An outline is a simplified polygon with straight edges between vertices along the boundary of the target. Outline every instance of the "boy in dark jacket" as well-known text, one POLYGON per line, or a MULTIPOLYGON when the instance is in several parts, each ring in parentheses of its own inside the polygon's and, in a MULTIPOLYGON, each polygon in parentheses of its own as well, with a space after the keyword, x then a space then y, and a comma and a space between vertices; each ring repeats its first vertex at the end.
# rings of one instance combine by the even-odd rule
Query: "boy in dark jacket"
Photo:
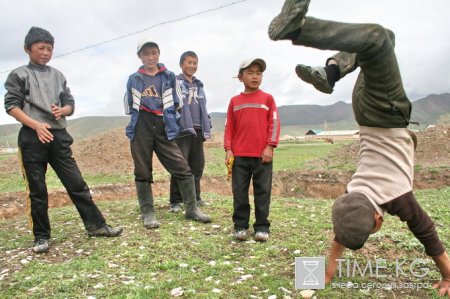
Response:
POLYGON ((331 93, 335 82, 360 66, 361 70, 353 91, 352 101, 355 117, 360 127, 360 149, 358 167, 347 187, 347 193, 336 199, 332 209, 333 227, 335 236, 326 273, 326 281, 331 282, 337 268, 337 261, 346 247, 356 251, 363 246, 371 233, 375 233, 381 227, 384 211, 399 216, 400 220, 407 222, 408 227, 420 242, 424 245, 426 254, 432 257, 442 276, 442 280, 432 287, 439 289, 439 295, 450 294, 450 260, 438 236, 433 222, 417 202, 413 193, 414 151, 417 143, 415 134, 407 129, 410 120, 411 104, 404 90, 394 49, 394 33, 376 24, 349 24, 317 19, 312 17, 305 17, 310 0, 286 0, 281 12, 269 25, 269 37, 273 40, 291 40, 293 44, 306 46, 326 50, 335 50, 342 51, 326 61, 326 67, 311 67, 297 64, 296 73, 301 79, 309 83, 322 92, 331 93))

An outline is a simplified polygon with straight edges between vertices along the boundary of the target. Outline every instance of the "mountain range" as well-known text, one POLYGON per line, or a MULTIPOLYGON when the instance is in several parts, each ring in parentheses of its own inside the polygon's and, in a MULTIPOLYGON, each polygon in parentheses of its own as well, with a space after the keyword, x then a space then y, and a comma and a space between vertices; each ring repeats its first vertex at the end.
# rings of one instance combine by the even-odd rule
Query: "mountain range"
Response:
MULTIPOLYGON (((340 101, 330 105, 325 106, 317 105, 290 105, 278 107, 279 115, 282 126, 282 135, 301 135, 310 129, 341 130, 357 129, 357 124, 354 120, 351 104, 340 101)), ((450 93, 443 94, 432 94, 412 102, 412 114, 411 121, 419 124, 412 128, 420 129, 432 124, 436 124, 442 115, 450 114, 450 93)), ((92 116, 68 120, 68 130, 75 140, 82 139, 112 129, 126 126, 129 120, 129 116, 92 116)), ((8 124, 6 125, 0 125, 0 146, 7 146, 5 145, 15 146, 17 141, 17 134, 21 124, 8 124)), ((210 112, 213 128, 213 133, 223 133, 226 112, 210 112)))

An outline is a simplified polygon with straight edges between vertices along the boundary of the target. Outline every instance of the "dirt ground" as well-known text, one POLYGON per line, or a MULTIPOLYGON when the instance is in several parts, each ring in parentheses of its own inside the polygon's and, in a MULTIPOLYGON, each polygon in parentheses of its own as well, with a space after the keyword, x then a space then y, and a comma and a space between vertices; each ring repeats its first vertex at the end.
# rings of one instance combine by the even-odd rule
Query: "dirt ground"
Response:
MULTIPOLYGON (((133 165, 128 142, 122 129, 117 129, 74 143, 73 148, 73 153, 83 174, 107 173, 112 174, 133 173, 133 165)), ((450 185, 450 127, 440 126, 416 133, 418 137, 418 145, 416 156, 415 188, 438 188, 450 185)), ((337 171, 303 170, 299 172, 279 172, 274 175, 273 182, 273 195, 290 197, 335 198, 344 192, 346 184, 350 179, 353 172, 345 171, 337 171)), ((359 148, 357 142, 343 147, 333 152, 325 159, 316 160, 311 162, 315 169, 336 166, 345 163, 355 164, 359 148)), ((94 200, 108 200, 122 198, 135 198, 135 192, 133 184, 129 182, 122 184, 108 185, 91 188, 94 200)), ((9 193, 0 193, 0 218, 9 218, 25 212, 25 192, 13 192, 9 193)), ((231 194, 230 184, 224 177, 203 177, 202 182, 202 192, 212 192, 227 195, 231 194)), ((49 207, 56 207, 64 205, 70 202, 64 190, 51 190, 49 196, 49 207)), ((17 156, 0 162, 0 175, 15 172, 19 168, 17 156)), ((167 195, 169 183, 165 181, 157 181, 152 188, 156 196, 167 195)), ((154 156, 154 172, 165 171, 158 160, 154 156)), ((206 146, 206 159, 209 159, 208 146, 206 146)))

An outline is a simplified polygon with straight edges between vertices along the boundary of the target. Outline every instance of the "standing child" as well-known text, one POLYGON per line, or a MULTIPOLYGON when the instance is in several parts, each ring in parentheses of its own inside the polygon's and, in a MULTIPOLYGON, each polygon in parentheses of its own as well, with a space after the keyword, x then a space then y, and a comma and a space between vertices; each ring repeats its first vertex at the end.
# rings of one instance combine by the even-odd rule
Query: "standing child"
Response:
POLYGON ((179 127, 177 123, 177 110, 180 104, 181 92, 177 83, 174 73, 170 71, 159 61, 160 51, 159 46, 151 40, 145 39, 137 45, 137 54, 143 65, 128 78, 125 108, 127 113, 131 115, 130 122, 126 128, 126 134, 130 141, 131 152, 134 164, 135 183, 137 191, 137 195, 144 226, 149 229, 160 227, 160 223, 156 220, 151 183, 153 183, 152 166, 153 151, 155 152, 160 162, 165 168, 176 180, 183 200, 186 206, 185 217, 197 221, 205 223, 212 221, 209 216, 201 212, 197 205, 196 201, 194 177, 186 160, 174 140, 179 132, 179 127))
POLYGON ((25 51, 29 56, 30 61, 28 65, 22 66, 12 71, 5 82, 6 93, 4 101, 6 112, 24 125, 19 132, 18 141, 20 160, 28 192, 27 197, 35 243, 33 250, 36 254, 48 252, 51 229, 48 214, 48 195, 45 181, 46 167, 49 163, 65 187, 69 196, 75 205, 82 219, 89 236, 100 236, 113 237, 122 234, 122 228, 113 228, 106 224, 105 220, 95 204, 92 200, 89 188, 83 179, 70 148, 73 140, 66 130, 66 116, 73 115, 75 102, 63 74, 59 71, 47 65, 52 56, 54 40, 53 36, 46 30, 32 26, 25 38, 25 51))
POLYGON ((394 48, 395 41, 393 32, 377 24, 351 24, 306 17, 310 0, 286 0, 281 12, 269 25, 269 37, 274 40, 291 40, 293 44, 306 46, 324 50, 336 50, 340 52, 327 60, 325 67, 311 67, 297 64, 296 73, 301 79, 311 84, 317 89, 326 93, 332 93, 335 82, 359 67, 361 71, 355 84, 352 97, 352 103, 355 117, 360 127, 360 148, 358 165, 355 173, 347 186, 347 192, 335 200, 332 211, 333 228, 335 235, 326 274, 326 281, 331 282, 337 268, 337 261, 346 247, 355 251, 363 247, 371 233, 375 233, 382 226, 384 211, 396 216, 407 223, 408 227, 425 248, 425 253, 431 257, 440 271, 442 279, 432 287, 439 289, 439 295, 450 294, 450 260, 436 231, 434 223, 416 200, 413 191, 414 163, 414 151, 417 143, 416 136, 407 129, 410 120, 411 104, 404 90, 394 48))
POLYGON ((233 211, 234 235, 237 240, 243 241, 247 239, 248 233, 250 213, 249 194, 250 179, 253 179, 253 186, 255 210, 254 239, 262 242, 268 240, 270 223, 268 219, 270 206, 272 182, 272 169, 273 151, 279 142, 280 125, 277 112, 277 108, 273 96, 259 89, 266 66, 265 61, 258 58, 243 61, 239 68, 238 78, 244 85, 244 92, 232 98, 229 104, 228 109, 224 137, 224 148, 226 152, 225 165, 229 163, 230 158, 234 157, 232 172, 233 211))
MULTIPOLYGON (((180 131, 175 141, 186 159, 194 176, 197 205, 201 206, 205 204, 201 197, 200 181, 202 177, 205 164, 204 150, 203 145, 204 141, 210 138, 211 134, 211 124, 206 106, 206 98, 202 82, 193 75, 197 72, 198 61, 198 57, 196 53, 192 51, 186 51, 181 55, 179 64, 183 72, 176 77, 181 88, 183 105, 180 111, 180 131)), ((170 190, 170 210, 173 212, 181 212, 181 195, 175 177, 171 175, 170 190)))

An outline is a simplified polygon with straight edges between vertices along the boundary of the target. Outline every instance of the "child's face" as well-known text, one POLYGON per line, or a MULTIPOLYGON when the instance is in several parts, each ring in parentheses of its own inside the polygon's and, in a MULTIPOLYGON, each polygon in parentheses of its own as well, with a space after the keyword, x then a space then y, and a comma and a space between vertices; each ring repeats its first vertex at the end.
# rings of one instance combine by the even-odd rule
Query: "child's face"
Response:
POLYGON ((158 48, 154 47, 144 47, 139 53, 139 57, 141 60, 145 70, 149 70, 152 71, 157 69, 157 64, 159 63, 159 59, 160 53, 158 48))
POLYGON ((259 89, 260 83, 261 85, 263 73, 260 65, 255 63, 243 70, 243 72, 238 77, 240 81, 244 84, 245 88, 245 92, 253 92, 259 89))
POLYGON ((46 65, 50 60, 52 56, 53 51, 53 47, 52 44, 45 42, 39 42, 32 44, 30 49, 25 48, 25 52, 29 55, 30 60, 32 63, 42 65, 46 65))
POLYGON ((198 59, 194 57, 188 56, 186 58, 181 65, 180 64, 183 73, 186 77, 190 78, 196 73, 198 65, 198 59))

